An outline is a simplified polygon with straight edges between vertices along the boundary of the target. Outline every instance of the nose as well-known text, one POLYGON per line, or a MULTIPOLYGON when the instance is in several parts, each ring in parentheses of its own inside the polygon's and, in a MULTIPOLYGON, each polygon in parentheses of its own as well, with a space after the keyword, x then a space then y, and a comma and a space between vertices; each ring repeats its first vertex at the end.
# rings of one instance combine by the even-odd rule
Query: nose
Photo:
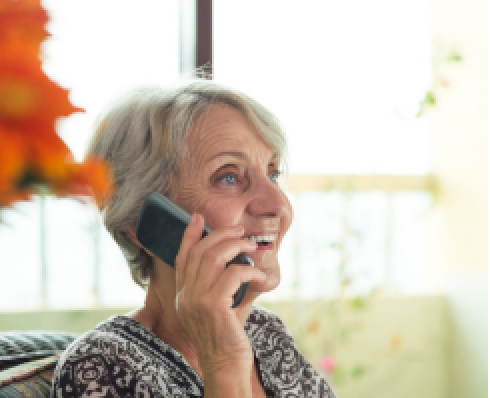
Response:
POLYGON ((290 203, 287 197, 277 184, 271 181, 267 178, 264 178, 257 182, 250 192, 250 200, 247 206, 248 213, 252 215, 273 218, 280 218, 284 216, 291 216, 292 211, 290 203))

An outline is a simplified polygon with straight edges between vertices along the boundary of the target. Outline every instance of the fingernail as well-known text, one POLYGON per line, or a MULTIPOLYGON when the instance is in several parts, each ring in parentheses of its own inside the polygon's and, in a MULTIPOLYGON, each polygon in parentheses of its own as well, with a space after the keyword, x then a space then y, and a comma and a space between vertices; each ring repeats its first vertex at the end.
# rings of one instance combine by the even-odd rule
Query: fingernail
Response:
POLYGON ((195 224, 197 219, 197 217, 195 213, 193 214, 192 215, 190 220, 190 224, 195 224))

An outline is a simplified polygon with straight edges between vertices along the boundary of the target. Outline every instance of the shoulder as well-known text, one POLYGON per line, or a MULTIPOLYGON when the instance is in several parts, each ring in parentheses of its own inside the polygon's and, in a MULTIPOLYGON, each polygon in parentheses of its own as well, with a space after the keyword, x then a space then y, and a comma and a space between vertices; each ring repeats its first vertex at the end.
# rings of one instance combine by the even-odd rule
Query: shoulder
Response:
POLYGON ((114 317, 100 324, 94 329, 80 336, 66 349, 57 365, 53 378, 53 392, 55 396, 72 397, 83 395, 89 396, 93 393, 97 392, 104 396, 123 396, 131 394, 131 386, 137 378, 130 363, 128 356, 123 353, 127 341, 118 330, 117 324, 114 317), (121 355, 116 355, 119 349, 121 355))
POLYGON ((101 323, 93 330, 82 335, 69 346, 60 359, 53 377, 52 392, 56 397, 103 396, 121 397, 136 396, 200 396, 201 390, 200 383, 188 369, 182 357, 166 343, 158 338, 141 324, 133 319, 125 316, 115 316, 101 323))
POLYGON ((264 350, 270 352, 270 350, 289 350, 297 352, 293 337, 280 317, 271 311, 262 307, 257 306, 253 306, 245 325, 245 329, 250 339, 256 353, 260 355, 264 350))
POLYGON ((280 317, 268 309, 254 305, 251 310, 246 322, 245 329, 250 337, 255 337, 259 334, 261 334, 266 331, 269 333, 272 332, 281 335, 285 338, 293 342, 293 337, 280 317))
POLYGON ((120 331, 120 327, 125 324, 123 317, 112 317, 107 320, 102 322, 94 329, 80 336, 68 346, 61 357, 57 367, 61 367, 67 364, 73 364, 95 355, 103 357, 107 356, 115 351, 115 347, 126 340, 120 331))
POLYGON ((249 315, 245 328, 250 339, 257 359, 264 384, 267 389, 272 392, 274 396, 290 396, 335 398, 333 392, 325 381, 303 355, 298 350, 292 335, 278 315, 264 308, 253 306, 249 315))

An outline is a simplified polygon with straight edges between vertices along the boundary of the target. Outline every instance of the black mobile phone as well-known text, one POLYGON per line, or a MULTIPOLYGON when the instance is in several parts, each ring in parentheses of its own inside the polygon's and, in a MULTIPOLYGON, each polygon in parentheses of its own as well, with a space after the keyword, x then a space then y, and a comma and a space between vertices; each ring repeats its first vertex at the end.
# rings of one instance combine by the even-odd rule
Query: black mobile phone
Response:
MULTIPOLYGON (((136 228, 136 236, 141 244, 171 267, 175 268, 175 259, 179 250, 182 238, 185 230, 190 221, 190 214, 173 202, 164 196, 155 192, 151 192, 145 198, 139 216, 136 228)), ((232 308, 238 307, 242 301, 248 288, 249 282, 242 284, 233 297, 233 303, 232 308)), ((253 266, 253 262, 250 257, 242 253, 240 253, 225 266, 227 267, 231 264, 241 264, 253 266)), ((203 233, 203 237, 212 231, 211 228, 205 225, 203 233)))

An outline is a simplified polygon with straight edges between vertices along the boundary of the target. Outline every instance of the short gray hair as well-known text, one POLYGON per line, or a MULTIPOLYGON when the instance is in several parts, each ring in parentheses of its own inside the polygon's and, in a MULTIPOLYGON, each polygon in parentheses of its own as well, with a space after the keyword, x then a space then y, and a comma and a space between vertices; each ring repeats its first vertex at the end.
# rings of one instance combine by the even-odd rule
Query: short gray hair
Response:
POLYGON ((126 231, 135 226, 141 206, 146 195, 151 192, 159 192, 164 195, 169 195, 174 180, 178 180, 181 161, 187 153, 187 139, 194 124, 202 113, 214 105, 222 104, 238 109, 263 139, 276 153, 283 162, 286 155, 286 142, 284 133, 277 120, 266 108, 242 93, 223 87, 209 81, 195 81, 172 89, 144 88, 131 93, 116 105, 99 123, 87 153, 107 159, 112 168, 116 188, 115 195, 104 205, 103 212, 105 226, 123 252, 128 263, 133 280, 143 288, 147 286, 153 270, 153 258, 133 242, 127 235, 126 231))

